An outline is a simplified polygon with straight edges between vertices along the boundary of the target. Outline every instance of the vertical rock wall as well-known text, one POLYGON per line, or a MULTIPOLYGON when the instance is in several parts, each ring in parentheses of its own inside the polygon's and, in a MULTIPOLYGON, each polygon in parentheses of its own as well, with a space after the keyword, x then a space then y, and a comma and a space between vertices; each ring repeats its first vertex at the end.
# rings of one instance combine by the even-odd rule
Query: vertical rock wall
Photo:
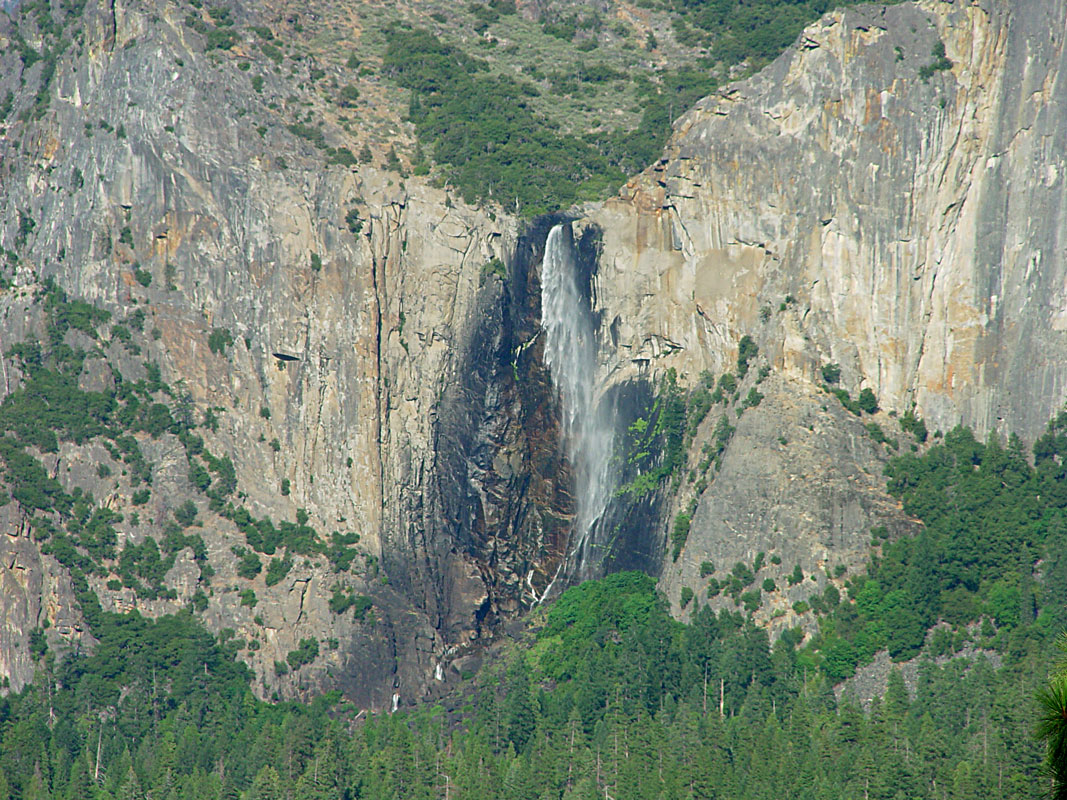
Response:
POLYGON ((619 198, 589 210, 583 222, 604 232, 595 292, 602 319, 600 376, 605 388, 645 380, 654 386, 670 367, 691 387, 705 369, 714 377, 735 369, 739 340, 751 335, 771 376, 757 387, 752 375, 740 386, 739 401, 753 387, 765 396, 759 408, 715 407, 693 440, 682 481, 661 491, 663 509, 643 548, 665 554, 661 582, 679 614, 681 587, 693 588, 700 603, 710 575, 725 579, 736 560, 751 565, 760 551, 783 560, 759 575, 783 581, 796 562, 816 581, 766 597, 761 617, 778 625, 796 624, 790 605, 831 580, 830 568, 856 569, 867 559, 872 527, 886 525, 894 536, 914 528, 884 491, 881 467, 892 451, 870 440, 862 422, 875 422, 893 438, 902 436, 895 416, 913 408, 933 432, 963 423, 980 434, 1017 432, 1031 442, 1067 397, 1067 91, 1064 48, 1067 7, 1063 2, 930 2, 834 11, 806 30, 797 45, 756 76, 701 101, 680 119, 662 160, 626 186, 619 198), (883 411, 861 422, 821 390, 820 366, 840 363, 841 385, 855 397, 863 387, 873 390, 883 411), (715 444, 714 427, 720 416, 737 431, 703 484, 697 481, 702 447, 715 444), (668 541, 676 518, 693 516, 685 546, 675 562, 668 541), (939 41, 951 65, 938 64, 939 41))

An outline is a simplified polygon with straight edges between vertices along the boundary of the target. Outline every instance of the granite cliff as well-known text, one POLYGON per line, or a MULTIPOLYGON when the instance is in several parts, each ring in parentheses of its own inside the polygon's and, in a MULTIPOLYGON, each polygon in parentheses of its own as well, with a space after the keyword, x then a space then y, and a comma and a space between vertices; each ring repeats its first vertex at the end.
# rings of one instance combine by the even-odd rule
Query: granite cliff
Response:
MULTIPOLYGON (((813 588, 785 580, 796 563, 818 589, 866 561, 874 527, 893 537, 915 529, 885 490, 881 468, 895 447, 923 446, 898 423, 910 411, 935 431, 963 422, 981 431, 1034 437, 1067 394, 1065 265, 1064 2, 925 2, 831 12, 767 69, 704 100, 680 119, 663 158, 625 186, 619 197, 570 215, 598 331, 597 392, 617 409, 619 452, 630 424, 647 416, 670 373, 684 392, 729 371, 741 379, 686 436, 684 460, 673 478, 643 495, 622 494, 610 508, 589 563, 565 565, 576 506, 540 329, 540 268, 548 230, 565 217, 521 221, 497 209, 473 207, 381 152, 357 165, 344 158, 370 140, 320 102, 312 63, 294 59, 287 76, 240 41, 212 49, 210 17, 183 4, 88 2, 63 51, 22 18, 0 20, 0 97, 11 92, 2 150, 4 281, 0 335, 5 346, 47 336, 49 282, 111 314, 111 323, 66 332, 65 344, 87 351, 79 385, 96 392, 160 375, 153 398, 189 424, 135 435, 152 471, 150 498, 100 440, 62 441, 54 452, 35 452, 52 476, 117 512, 117 548, 163 538, 168 520, 191 497, 213 574, 207 581, 194 548, 178 550, 165 579, 169 595, 148 596, 118 580, 119 558, 105 559, 86 578, 104 608, 158 615, 191 605, 212 631, 233 631, 264 695, 299 696, 335 685, 367 707, 409 701, 458 676, 477 643, 544 593, 554 578, 634 566, 658 574, 677 614, 686 588, 705 603, 707 581, 765 553, 763 572, 780 587, 765 596, 756 616, 775 626, 811 622, 793 609, 813 588), (237 507, 256 517, 307 523, 325 543, 333 532, 358 534, 357 557, 344 569, 321 548, 295 553, 280 580, 243 570, 247 542, 237 507), (232 458, 236 494, 216 503, 192 484, 188 435, 194 429, 209 451, 232 458), (822 369, 839 365, 836 389, 873 391, 881 410, 857 417, 826 390, 822 369), (321 645, 308 663, 286 659, 309 637, 321 645), (739 344, 746 335, 758 350, 738 369, 739 344), (671 536, 680 515, 688 522, 675 555, 671 536), (51 61, 24 57, 26 47, 55 53, 51 61), (312 110, 326 125, 307 127, 312 110)), ((34 675, 29 633, 41 629, 56 650, 91 645, 68 570, 34 533, 33 511, 13 500, 0 508, 0 671, 17 690, 34 675)), ((2 390, 8 397, 29 378, 25 362, 6 354, 2 390)), ((241 24, 255 25, 261 9, 235 5, 241 24)))
MULTIPOLYGON (((965 423, 981 435, 1017 433, 1031 443, 1067 395, 1065 312, 1064 103, 1063 3, 924 3, 836 11, 807 29, 797 45, 760 74, 701 101, 678 122, 662 160, 626 186, 621 197, 589 211, 578 224, 603 232, 593 292, 601 319, 601 384, 651 381, 671 367, 695 382, 704 369, 716 376, 733 369, 742 336, 751 336, 770 375, 761 387, 767 401, 732 422, 738 430, 709 489, 699 494, 684 555, 664 569, 663 584, 676 604, 681 586, 704 588, 698 564, 710 560, 721 574, 738 560, 751 564, 760 551, 780 554, 783 566, 769 570, 779 585, 796 562, 824 584, 828 567, 863 563, 872 526, 909 527, 879 489, 881 464, 890 448, 864 436, 864 425, 823 389, 822 366, 840 366, 840 386, 852 394, 871 389, 882 411, 869 418, 896 439, 899 418, 910 411, 924 419, 931 433, 965 423)), ((674 495, 660 530, 694 498, 683 489, 674 495)), ((788 611, 793 590, 775 595, 767 610, 788 611)), ((716 409, 692 449, 712 438, 716 409)))

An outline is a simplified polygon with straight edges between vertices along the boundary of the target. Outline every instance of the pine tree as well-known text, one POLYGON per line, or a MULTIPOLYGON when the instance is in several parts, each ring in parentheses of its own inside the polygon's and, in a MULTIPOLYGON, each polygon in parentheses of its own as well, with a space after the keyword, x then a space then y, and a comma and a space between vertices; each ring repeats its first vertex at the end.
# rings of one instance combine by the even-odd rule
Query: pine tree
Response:
POLYGON ((283 800, 282 786, 278 771, 272 766, 266 765, 257 772, 248 791, 247 800, 283 800))
MULTIPOLYGON (((73 761, 65 793, 66 800, 83 800, 92 796, 91 783, 88 767, 84 755, 80 755, 73 761)), ((1 787, 0 787, 0 800, 8 800, 1 787)))
POLYGON ((34 770, 27 787, 24 791, 23 800, 51 800, 52 796, 47 782, 38 763, 35 765, 34 770))
POLYGON ((131 765, 127 770, 116 795, 117 800, 144 800, 144 793, 139 778, 131 765))
POLYGON ((509 678, 504 706, 505 710, 506 730, 507 739, 513 744, 517 752, 523 752, 534 730, 536 723, 535 713, 530 691, 529 678, 524 660, 519 659, 509 671, 509 678))

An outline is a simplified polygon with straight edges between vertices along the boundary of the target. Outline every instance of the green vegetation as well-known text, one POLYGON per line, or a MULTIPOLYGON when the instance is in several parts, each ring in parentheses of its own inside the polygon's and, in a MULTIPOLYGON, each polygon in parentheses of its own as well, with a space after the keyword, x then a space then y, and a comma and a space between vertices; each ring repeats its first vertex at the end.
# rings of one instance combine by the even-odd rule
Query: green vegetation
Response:
POLYGON ((694 596, 693 590, 689 586, 685 586, 681 589, 680 596, 680 605, 683 609, 688 607, 694 596))
POLYGON ((267 586, 272 586, 280 582, 289 572, 293 565, 292 559, 287 553, 284 558, 274 557, 269 563, 265 575, 265 582, 267 586))
POLYGON ((305 638, 300 640, 298 647, 287 654, 286 661, 291 669, 295 671, 304 665, 311 663, 319 654, 319 648, 317 640, 313 638, 305 638))
POLYGON ((919 77, 923 82, 927 82, 936 72, 950 70, 953 66, 952 61, 947 58, 946 53, 946 49, 944 43, 939 39, 935 44, 933 48, 932 53, 934 60, 928 64, 920 68, 919 73, 919 77))
POLYGON ((824 387, 826 391, 834 395, 846 409, 856 416, 860 416, 864 413, 871 414, 877 413, 879 409, 876 396, 870 388, 864 388, 860 393, 857 399, 853 400, 846 389, 830 387, 829 382, 824 387))
POLYGON ((234 547, 233 551, 239 560, 237 571, 238 576, 248 580, 254 579, 262 570, 262 563, 257 554, 242 547, 234 547))
MULTIPOLYGON (((548 610, 543 626, 522 649, 476 677, 471 705, 448 716, 437 707, 351 722, 356 711, 331 694, 309 705, 261 703, 253 698, 235 654, 244 643, 227 634, 214 641, 186 614, 156 621, 93 612, 93 631, 102 640, 91 656, 73 655, 44 671, 42 681, 2 701, 0 779, 17 798, 45 788, 54 797, 126 797, 133 791, 186 797, 247 796, 339 797, 434 796, 446 776, 456 796, 567 798, 568 792, 628 798, 705 796, 802 797, 814 786, 830 797, 867 796, 878 798, 937 796, 933 787, 951 786, 951 798, 1024 797, 1041 777, 1041 749, 1031 736, 1030 696, 1042 681, 1046 635, 1036 628, 1001 650, 1005 665, 995 670, 985 658, 922 663, 912 697, 898 671, 890 673, 887 694, 865 711, 834 698, 827 675, 848 670, 855 656, 838 642, 823 647, 823 668, 815 669, 798 633, 790 630, 772 648, 765 632, 734 612, 713 613, 687 593, 682 604, 694 609, 689 626, 673 620, 649 576, 621 573, 567 590, 548 610), (99 753, 100 784, 91 787, 99 753)), ((308 637, 274 667, 278 675, 298 670, 318 657, 321 644, 308 637)))
POLYGON ((567 207, 578 200, 597 198, 622 181, 624 173, 612 164, 593 143, 560 133, 557 127, 531 110, 525 99, 538 91, 533 85, 514 78, 489 74, 488 65, 437 39, 431 32, 394 27, 387 32, 388 47, 382 69, 413 94, 409 113, 421 141, 439 164, 448 165, 448 178, 469 202, 492 199, 521 214, 535 215, 567 207))
POLYGON ((627 458, 627 466, 637 472, 636 477, 617 491, 618 495, 631 494, 636 498, 655 490, 685 462, 686 401, 678 384, 675 370, 669 370, 663 379, 647 421, 642 417, 629 428, 630 440, 625 448, 630 454, 627 458))
POLYGON ((738 377, 741 381, 746 377, 749 367, 749 362, 758 355, 758 347, 750 336, 746 334, 740 339, 737 360, 737 371, 738 377))
POLYGON ((914 414, 914 411, 910 409, 900 417, 900 426, 903 431, 912 435, 920 443, 925 443, 928 437, 927 429, 924 422, 914 414))
POLYGON ((209 335, 208 340, 208 345, 211 352, 217 355, 225 355, 226 348, 232 346, 234 342, 231 332, 225 328, 214 328, 209 335))
POLYGON ((671 542, 672 548, 671 552, 673 561, 677 561, 688 537, 691 523, 691 513, 679 513, 676 517, 673 524, 671 535, 671 542))
POLYGON ((1042 638, 1067 623, 1064 613, 1052 600, 1067 590, 1067 563, 1062 556, 1067 539, 1067 476, 1062 465, 1067 454, 1067 414, 1060 414, 1034 446, 1035 465, 1031 468, 1016 438, 1005 448, 994 438, 981 445, 966 428, 956 428, 922 456, 909 454, 893 459, 886 468, 890 491, 902 500, 906 512, 924 521, 919 536, 883 543, 881 556, 873 557, 867 573, 845 582, 849 597, 817 595, 810 599, 813 610, 825 616, 820 633, 808 647, 821 653, 832 677, 842 679, 884 647, 895 660, 919 655, 927 638, 927 630, 939 621, 947 624, 953 633, 938 640, 937 649, 952 651, 973 636, 972 627, 982 622, 981 639, 989 646, 999 649, 1016 646, 1017 636, 1042 638))
POLYGON ((863 388, 857 399, 857 404, 862 411, 869 414, 875 414, 879 409, 876 397, 871 388, 863 388))
POLYGON ((501 281, 506 283, 507 279, 507 271, 503 262, 498 258, 493 258, 482 267, 480 275, 480 285, 484 285, 487 280, 491 277, 496 277, 501 281))
POLYGON ((758 406, 764 397, 764 395, 757 390, 755 386, 752 386, 740 405, 742 409, 752 408, 753 407, 758 406))
MULTIPOLYGON (((679 48, 672 46, 672 68, 652 69, 635 56, 629 25, 620 22, 611 33, 624 39, 615 43, 600 12, 584 8, 568 14, 547 10, 537 28, 489 5, 470 3, 463 13, 487 57, 479 58, 430 31, 392 22, 386 28, 382 73, 412 93, 408 110, 421 146, 434 160, 443 176, 469 201, 496 202, 524 216, 558 210, 583 200, 603 197, 628 176, 658 159, 673 121, 700 98, 713 92, 732 66, 744 63, 747 71, 760 67, 794 41, 803 27, 829 8, 824 0, 721 0, 703 5, 683 0, 644 0, 644 4, 669 15, 679 48), (489 32, 498 30, 513 45, 495 50, 498 40, 489 32), (624 114, 618 123, 609 114, 611 110, 624 114)), ((660 45, 649 30, 644 47, 654 51, 660 45)), ((342 107, 356 101, 340 97, 342 107)))

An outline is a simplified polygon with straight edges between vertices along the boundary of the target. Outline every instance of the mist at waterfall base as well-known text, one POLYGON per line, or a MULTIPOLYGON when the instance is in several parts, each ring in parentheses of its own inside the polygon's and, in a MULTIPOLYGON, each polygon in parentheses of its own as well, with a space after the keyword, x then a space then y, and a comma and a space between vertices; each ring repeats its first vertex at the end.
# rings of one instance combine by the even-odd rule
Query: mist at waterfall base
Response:
POLYGON ((596 396, 597 350, 596 325, 586 281, 582 279, 570 224, 564 223, 551 228, 546 241, 541 273, 542 325, 546 336, 544 356, 560 398, 566 451, 575 475, 576 513, 573 526, 572 543, 566 559, 542 597, 548 597, 561 573, 579 579, 592 577, 592 569, 603 557, 594 550, 601 546, 595 533, 612 498, 616 480, 612 466, 615 420, 613 408, 596 396))

